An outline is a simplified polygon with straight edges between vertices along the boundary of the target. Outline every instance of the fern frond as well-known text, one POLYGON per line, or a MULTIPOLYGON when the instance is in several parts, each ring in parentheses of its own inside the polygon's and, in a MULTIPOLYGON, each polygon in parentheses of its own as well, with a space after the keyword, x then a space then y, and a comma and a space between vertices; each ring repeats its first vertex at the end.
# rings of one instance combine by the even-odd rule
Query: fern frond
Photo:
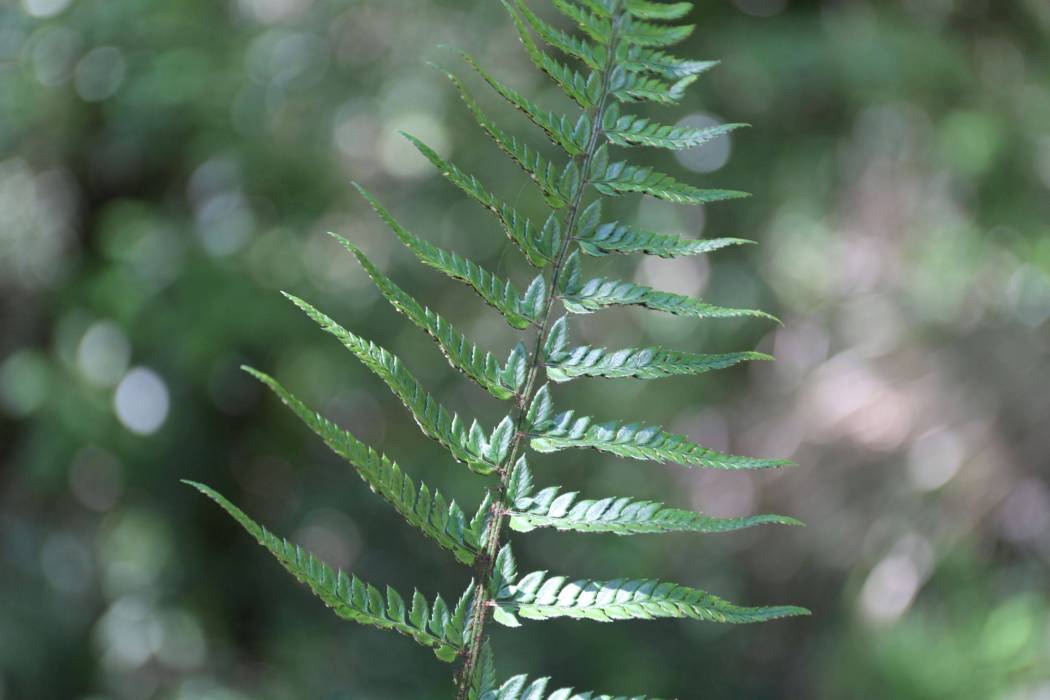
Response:
POLYGON ((581 38, 563 31, 539 18, 528 6, 523 0, 517 0, 515 6, 535 33, 546 43, 564 54, 580 61, 593 70, 600 70, 605 62, 605 55, 603 47, 593 45, 581 38))
MULTIPOLYGON (((679 43, 689 37, 695 29, 695 25, 664 25, 632 19, 624 20, 619 37, 624 43, 635 46, 659 48, 670 46, 679 43)), ((649 6, 657 6, 649 2, 649 6)))
MULTIPOLYGON (((502 151, 514 160, 539 187, 548 205, 554 209, 563 208, 574 193, 563 176, 566 167, 559 168, 545 158, 537 151, 500 128, 486 115, 455 74, 445 73, 456 88, 461 98, 471 112, 479 126, 484 130, 502 151)), ((542 266, 550 261, 553 251, 541 253, 536 249, 536 241, 527 220, 520 245, 535 265, 542 266)), ((483 198, 474 197, 481 203, 499 216, 499 210, 507 207, 496 202, 494 196, 488 195, 483 198)), ((444 171, 444 161, 431 159, 444 171)))
POLYGON ((558 487, 551 487, 538 493, 528 510, 512 510, 510 527, 522 533, 545 527, 584 533, 604 533, 620 535, 653 534, 676 532, 718 533, 734 531, 765 524, 800 525, 796 519, 777 515, 760 515, 737 518, 716 518, 692 511, 668 507, 663 503, 635 500, 627 497, 594 499, 578 499, 575 492, 559 493, 558 487))
POLYGON ((497 689, 491 690, 487 693, 479 696, 479 700, 648 700, 658 700, 647 696, 614 696, 599 694, 589 691, 576 691, 572 688, 562 688, 549 693, 546 689, 551 679, 541 678, 530 681, 526 675, 519 675, 509 679, 497 689))
POLYGON ((612 37, 612 24, 609 13, 599 6, 592 4, 586 9, 569 0, 552 0, 552 3, 557 10, 577 24, 580 29, 592 39, 604 46, 608 45, 612 37))
POLYGON ((661 79, 639 74, 630 74, 625 79, 621 86, 614 92, 614 96, 620 101, 629 103, 647 101, 667 105, 678 104, 685 96, 687 88, 697 80, 697 76, 687 76, 670 83, 661 79))
POLYGON ((353 254, 387 301, 434 340, 449 363, 498 400, 514 400, 514 409, 489 432, 474 420, 470 425, 431 396, 393 353, 349 331, 300 298, 285 295, 326 332, 334 336, 393 391, 423 432, 476 473, 497 476, 473 517, 432 487, 412 479, 392 460, 306 406, 269 376, 249 369, 411 525, 477 571, 475 579, 452 608, 438 596, 431 604, 416 591, 409 606, 393 588, 385 592, 328 567, 302 550, 274 536, 209 487, 192 484, 228 512, 302 582, 344 618, 409 635, 447 661, 463 658, 456 680, 456 700, 645 700, 645 696, 613 696, 551 688, 549 679, 518 675, 499 685, 485 625, 489 619, 516 628, 525 619, 571 618, 601 621, 679 618, 744 624, 809 613, 795 606, 742 607, 695 588, 651 579, 571 580, 539 570, 522 577, 503 528, 631 535, 680 532, 719 533, 768 524, 799 525, 798 520, 778 515, 720 518, 631 495, 590 498, 556 485, 537 489, 524 449, 542 453, 585 448, 628 459, 724 470, 758 470, 791 465, 789 461, 723 454, 658 426, 555 411, 550 384, 585 377, 653 379, 700 374, 769 356, 755 352, 700 354, 657 346, 613 348, 569 344, 568 314, 583 314, 614 306, 636 306, 692 318, 774 317, 760 311, 722 307, 624 280, 582 275, 583 257, 639 253, 669 258, 702 254, 749 242, 736 238, 697 240, 602 220, 602 199, 634 193, 676 203, 700 205, 747 196, 743 192, 695 187, 651 168, 609 158, 616 146, 688 150, 730 133, 744 124, 693 127, 659 123, 646 116, 624 113, 626 102, 678 103, 690 85, 718 62, 681 60, 664 49, 690 36, 695 26, 675 23, 689 15, 694 3, 677 0, 552 0, 554 8, 580 29, 579 37, 542 19, 522 0, 502 0, 531 62, 579 107, 566 114, 546 108, 491 75, 471 55, 458 52, 480 77, 569 156, 551 157, 491 119, 458 76, 446 72, 477 125, 535 182, 550 211, 541 227, 491 192, 481 181, 410 134, 403 135, 457 188, 496 217, 507 236, 539 272, 524 290, 466 258, 409 233, 363 187, 357 189, 417 260, 469 285, 515 329, 538 328, 531 349, 517 342, 505 363, 479 347, 443 317, 385 276, 354 243, 334 236, 353 254), (567 312, 552 317, 556 297, 567 312))
POLYGON ((365 583, 355 575, 347 576, 344 572, 334 570, 312 554, 271 533, 214 490, 202 484, 186 481, 220 506, 277 559, 280 564, 299 581, 304 584, 338 616, 347 620, 403 634, 432 649, 439 658, 447 662, 454 661, 463 647, 468 631, 469 596, 462 598, 454 610, 450 610, 439 595, 431 605, 417 590, 413 593, 411 608, 407 607, 402 596, 392 588, 387 587, 385 597, 376 586, 365 583))
POLYGON ((747 125, 742 123, 725 124, 702 128, 662 125, 645 118, 632 115, 617 116, 617 112, 609 109, 604 120, 603 133, 611 143, 621 146, 644 146, 676 150, 694 148, 747 125))
POLYGON ((482 649, 479 656, 478 664, 473 673, 467 700, 491 700, 499 690, 499 686, 496 675, 494 655, 489 641, 487 638, 482 644, 482 649))
POLYGON ((641 253, 668 258, 705 254, 730 246, 754 243, 746 239, 732 238, 704 239, 688 239, 674 235, 662 234, 643 230, 629 225, 613 222, 595 227, 585 234, 576 237, 582 251, 590 256, 602 256, 608 254, 626 254, 641 253))
POLYGON ((579 499, 576 492, 561 493, 561 487, 548 487, 535 492, 533 478, 526 461, 522 459, 516 464, 509 480, 508 499, 512 505, 510 527, 520 532, 528 532, 539 527, 552 527, 559 530, 589 533, 608 533, 620 535, 651 534, 674 532, 694 532, 709 533, 726 532, 766 524, 801 525, 796 519, 778 515, 762 515, 740 518, 715 518, 696 512, 669 507, 660 503, 629 498, 579 499))
POLYGON ((717 66, 721 62, 709 60, 690 60, 682 59, 660 50, 635 46, 622 45, 617 53, 617 61, 627 70, 633 72, 646 72, 655 74, 669 80, 676 80, 690 76, 697 76, 717 66))
POLYGON ((746 361, 771 360, 770 356, 756 352, 741 352, 717 354, 688 353, 670 350, 658 346, 642 348, 629 348, 611 351, 603 347, 579 346, 571 349, 545 353, 545 363, 547 375, 553 382, 565 382, 578 377, 593 377, 655 379, 675 376, 696 375, 714 370, 727 368, 746 361))
POLYGON ((444 318, 422 305, 379 271, 358 248, 340 236, 332 234, 345 248, 353 254, 387 300, 400 312, 435 340, 452 367, 464 373, 497 399, 506 400, 515 396, 524 380, 525 346, 519 343, 513 352, 507 366, 503 367, 491 354, 480 350, 444 318))
POLYGON ((567 116, 557 116, 551 112, 544 110, 518 92, 498 81, 480 66, 473 57, 460 51, 460 54, 482 78, 501 96, 543 131, 554 144, 560 146, 569 156, 576 156, 583 153, 589 140, 592 126, 587 114, 581 114, 574 124, 567 116))
POLYGON ((601 76, 598 72, 592 72, 586 77, 553 58, 540 49, 530 35, 524 21, 507 0, 502 0, 511 17, 526 52, 535 66, 549 77, 572 99, 583 109, 588 109, 594 106, 600 96, 602 87, 601 76))
POLYGON ((684 17, 692 10, 693 6, 692 2, 654 2, 650 0, 625 0, 624 7, 632 16, 647 20, 675 20, 684 17))
POLYGON ((568 293, 561 297, 566 309, 573 313, 590 313, 608 306, 621 305, 636 305, 658 311, 697 318, 730 318, 751 317, 775 319, 763 311, 715 306, 683 295, 657 291, 651 288, 620 280, 610 280, 606 278, 594 278, 584 283, 577 291, 568 293))
POLYGON ((548 360, 547 375, 554 382, 565 382, 577 377, 595 377, 652 379, 686 375, 695 375, 714 370, 727 368, 745 361, 772 360, 770 356, 756 352, 742 352, 718 354, 702 354, 674 351, 659 347, 630 348, 613 351, 600 347, 580 346, 573 349, 560 359, 548 360))
POLYGON ((468 430, 459 417, 439 403, 423 389, 419 382, 402 364, 398 358, 383 348, 352 333, 306 302, 285 292, 286 297, 302 310, 324 330, 334 336, 389 387, 407 408, 424 434, 438 442, 448 450, 456 460, 467 464, 472 470, 481 474, 490 474, 497 470, 506 454, 513 431, 513 422, 508 415, 493 431, 489 438, 475 420, 468 430))
POLYGON ((536 620, 564 617, 605 622, 632 619, 684 618, 734 624, 752 623, 808 614, 807 610, 793 606, 744 607, 733 604, 704 591, 654 579, 570 580, 562 576, 549 577, 543 570, 526 575, 511 587, 508 595, 495 602, 508 622, 518 616, 536 620))
POLYGON ((628 193, 639 193, 667 201, 684 204, 704 204, 747 197, 747 193, 737 191, 717 189, 702 189, 683 183, 668 175, 656 172, 651 167, 630 165, 623 161, 608 165, 602 172, 592 172, 590 182, 600 193, 610 196, 617 196, 628 193))
POLYGON ((423 240, 403 228, 376 199, 373 195, 354 182, 356 188, 399 239, 421 262, 440 271, 449 276, 467 284, 477 292, 485 302, 500 312, 510 326, 520 329, 525 329, 536 322, 536 317, 523 302, 523 297, 511 282, 498 277, 474 262, 423 240))
POLYGON ((510 527, 524 533, 539 528, 552 528, 562 531, 614 534, 618 535, 657 534, 675 532, 722 533, 766 524, 801 525, 796 519, 778 515, 760 515, 736 518, 716 518, 692 511, 670 507, 658 502, 639 500, 628 497, 610 497, 599 499, 581 499, 577 492, 561 492, 561 487, 553 486, 534 493, 530 491, 516 494, 512 504, 510 527))
MULTIPOLYGON (((408 134, 403 135, 429 160, 437 167, 444 177, 487 210, 495 215, 508 236, 526 256, 530 263, 537 267, 543 267, 549 262, 551 253, 540 251, 540 243, 530 221, 488 191, 475 176, 467 174, 455 165, 442 158, 423 142, 408 134)), ((571 192, 573 180, 565 178, 564 169, 561 173, 538 153, 522 142, 499 131, 493 126, 494 131, 490 132, 497 144, 517 162, 541 188, 544 196, 550 206, 555 209, 563 207, 571 195, 563 192, 563 187, 571 192)), ((574 180, 578 187, 578 174, 574 180)))
POLYGON ((730 470, 754 470, 791 466, 791 461, 756 458, 725 454, 703 446, 684 436, 667 432, 655 426, 617 421, 598 423, 589 416, 576 417, 575 412, 570 410, 530 424, 530 446, 538 452, 544 453, 573 448, 589 448, 626 458, 663 463, 669 462, 711 469, 730 470))
POLYGON ((687 296, 655 290, 649 287, 622 280, 614 280, 600 277, 581 282, 575 282, 567 275, 565 287, 559 291, 559 297, 568 312, 579 314, 591 313, 610 306, 636 305, 653 310, 696 318, 731 318, 754 317, 777 321, 774 317, 763 311, 715 306, 687 296))
POLYGON ((617 8, 616 7, 618 0, 576 0, 583 6, 599 17, 606 18, 612 18, 617 8))
POLYGON ((445 498, 440 492, 420 482, 418 490, 412 479, 403 472, 397 463, 358 440, 355 436, 308 407, 270 376, 246 366, 246 371, 268 387, 335 453, 347 461, 370 488, 390 504, 410 524, 454 554, 458 560, 468 565, 472 564, 481 548, 487 525, 487 503, 483 505, 469 522, 458 504, 445 498))

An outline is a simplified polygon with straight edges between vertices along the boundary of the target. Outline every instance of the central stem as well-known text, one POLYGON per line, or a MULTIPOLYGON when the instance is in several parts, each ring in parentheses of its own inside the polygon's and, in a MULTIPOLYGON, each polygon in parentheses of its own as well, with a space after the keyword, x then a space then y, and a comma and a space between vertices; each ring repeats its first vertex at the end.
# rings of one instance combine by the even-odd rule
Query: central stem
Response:
POLYGON ((484 627, 487 620, 490 606, 488 584, 492 577, 496 556, 500 548, 505 520, 510 504, 506 503, 507 488, 513 466, 524 448, 526 413, 537 391, 536 381, 543 363, 543 349, 550 330, 553 305, 563 266, 569 254, 588 181, 589 166, 600 144, 601 126, 608 100, 610 76, 615 59, 617 33, 620 19, 618 14, 612 21, 612 31, 607 50, 606 62, 602 69, 602 90, 591 114, 592 126, 589 142, 584 152, 576 157, 581 173, 581 183, 567 212, 563 241, 553 262, 546 303, 540 319, 540 324, 525 383, 517 401, 516 431, 506 460, 498 471, 499 481, 491 511, 487 542, 475 562, 476 597, 464 659, 457 681, 457 700, 467 700, 484 641, 484 627))

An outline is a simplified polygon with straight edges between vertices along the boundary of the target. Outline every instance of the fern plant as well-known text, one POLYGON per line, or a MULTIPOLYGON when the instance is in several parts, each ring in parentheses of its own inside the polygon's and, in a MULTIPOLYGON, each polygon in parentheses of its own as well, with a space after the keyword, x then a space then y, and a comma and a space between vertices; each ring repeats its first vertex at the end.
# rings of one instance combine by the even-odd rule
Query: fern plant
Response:
POLYGON ((354 575, 334 570, 306 551, 272 534, 208 486, 192 484, 214 500, 341 618, 404 634, 460 667, 454 681, 458 700, 561 700, 611 697, 548 688, 548 680, 517 675, 499 684, 489 642, 490 620, 508 627, 559 617, 604 622, 633 619, 688 618, 727 623, 751 623, 807 613, 793 606, 742 607, 692 587, 645 578, 594 580, 536 571, 520 576, 507 534, 543 528, 579 533, 628 535, 677 532, 717 533, 769 523, 796 524, 793 519, 775 515, 722 519, 628 496, 592 497, 536 485, 526 454, 588 448, 626 458, 726 470, 777 468, 788 462, 724 454, 656 426, 556 410, 548 385, 588 377, 652 379, 698 374, 767 356, 757 353, 697 354, 656 347, 615 349, 572 344, 568 317, 627 304, 692 318, 770 317, 758 311, 725 308, 622 280, 584 276, 583 256, 639 254, 670 257, 700 255, 746 242, 735 238, 692 240, 603 220, 602 199, 635 193, 667 201, 700 205, 746 196, 736 191, 697 188, 646 167, 613 158, 613 148, 691 149, 742 125, 695 128, 663 125, 628 111, 634 102, 676 103, 689 85, 716 62, 683 60, 664 50, 690 35, 693 27, 673 23, 691 11, 691 3, 642 0, 551 0, 579 33, 553 26, 519 0, 504 3, 530 60, 580 107, 577 115, 551 113, 488 73, 467 53, 461 57, 492 89, 538 127, 564 155, 555 160, 493 123, 456 75, 447 74, 481 130, 535 182, 551 212, 539 225, 415 137, 405 135, 447 180, 490 212, 527 261, 541 271, 523 290, 472 261, 408 232, 367 190, 357 189, 405 247, 422 262, 468 285, 512 327, 527 334, 503 362, 474 344, 444 318, 402 290, 350 242, 336 236, 394 308, 434 340, 451 365, 509 407, 506 416, 491 428, 462 418, 431 396, 395 355, 348 330, 301 298, 285 296, 388 385, 424 432, 486 482, 486 494, 472 516, 431 486, 414 481, 398 464, 302 403, 271 377, 247 367, 410 524, 473 570, 473 580, 453 604, 414 591, 410 597, 366 583, 354 575), (549 44, 561 57, 540 48, 549 44))

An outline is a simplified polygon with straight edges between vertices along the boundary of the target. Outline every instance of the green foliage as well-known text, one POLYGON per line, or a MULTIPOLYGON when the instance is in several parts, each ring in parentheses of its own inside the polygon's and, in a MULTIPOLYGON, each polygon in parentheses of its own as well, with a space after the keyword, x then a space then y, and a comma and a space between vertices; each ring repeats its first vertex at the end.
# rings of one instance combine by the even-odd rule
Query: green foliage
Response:
POLYGON ((474 58, 464 52, 462 56, 495 91, 545 132, 552 143, 559 146, 570 156, 580 156, 587 147, 591 132, 591 123, 585 112, 574 121, 565 116, 558 116, 551 112, 542 109, 516 91, 498 81, 478 65, 474 58))
MULTIPOLYGON (((564 688, 548 692, 549 678, 541 678, 530 681, 526 675, 514 676, 501 684, 497 683, 494 660, 490 646, 486 642, 479 660, 479 670, 471 686, 468 696, 469 700, 646 700, 646 696, 633 696, 633 697, 601 695, 590 692, 576 692, 571 688, 564 688)), ((655 697, 648 700, 657 700, 655 697)))
POLYGON ((615 196, 631 193, 639 193, 674 203, 685 204, 705 204, 737 198, 746 197, 746 193, 717 189, 701 189, 680 182, 668 175, 656 172, 651 167, 631 165, 624 161, 607 164, 602 160, 594 160, 590 182, 602 195, 615 196))
POLYGON ((623 457, 645 461, 666 462, 723 470, 764 469, 787 466, 792 463, 784 460, 761 459, 724 454, 693 442, 684 436, 670 433, 654 426, 616 421, 597 423, 590 417, 577 417, 572 409, 554 415, 548 388, 544 386, 537 393, 527 415, 531 448, 539 452, 553 452, 570 448, 589 448, 623 457))
POLYGON ((567 311, 579 314, 586 314, 611 306, 640 306, 653 310, 696 318, 730 318, 753 317, 777 320, 765 312, 754 310, 719 307, 682 295, 655 290, 649 287, 622 280, 613 280, 601 277, 583 281, 579 254, 574 252, 566 262, 566 271, 559 284, 558 295, 567 311))
POLYGON ((703 239, 688 239, 678 236, 642 230, 632 226, 613 222, 595 227, 593 230, 577 237, 581 250, 588 255, 599 256, 610 254, 626 254, 641 253, 669 258, 703 254, 731 246, 752 243, 748 240, 733 238, 703 239))
POLYGON ((556 382, 565 382, 577 377, 588 376, 652 379, 674 376, 699 374, 716 369, 726 368, 745 361, 756 360, 771 360, 770 356, 752 351, 720 354, 703 354, 679 352, 659 347, 629 348, 612 351, 602 347, 580 346, 569 349, 568 342, 567 319, 563 317, 554 323, 544 348, 544 364, 549 378, 556 382))
POLYGON ((801 525, 796 519, 776 515, 762 515, 740 518, 715 518, 695 512, 669 507, 660 503, 623 497, 610 497, 596 500, 579 498, 576 492, 561 492, 561 487, 553 486, 535 492, 532 474, 523 458, 516 465, 508 487, 508 499, 511 510, 510 528, 520 532, 528 532, 539 527, 551 527, 559 530, 623 535, 648 534, 671 532, 726 532, 766 524, 801 525))
POLYGON ((753 623, 806 614, 805 610, 792 606, 746 607, 735 605, 703 591, 653 579, 618 579, 607 581, 571 580, 563 576, 548 576, 546 571, 535 571, 517 580, 508 582, 498 591, 494 604, 500 612, 496 619, 505 626, 514 627, 521 625, 519 618, 542 620, 564 617, 602 622, 633 619, 684 618, 736 624, 753 623))
POLYGON ((518 341, 503 364, 383 274, 354 244, 335 237, 353 254, 386 299, 415 326, 433 338, 450 364, 499 400, 513 401, 513 410, 490 431, 465 421, 435 400, 394 354, 354 334, 297 296, 287 298, 348 349, 395 393, 424 433, 489 482, 476 515, 468 521, 462 509, 427 485, 418 485, 393 462, 301 403, 270 377, 250 369, 411 525, 453 553, 460 563, 474 566, 475 579, 451 610, 438 597, 431 606, 417 593, 409 610, 394 590, 386 594, 324 566, 311 556, 273 536, 208 487, 196 486, 218 503, 343 618, 407 634, 435 650, 442 659, 463 661, 457 682, 459 700, 611 698, 567 689, 547 692, 547 678, 531 681, 519 674, 499 686, 485 626, 490 617, 506 626, 559 617, 606 622, 630 619, 687 618, 727 623, 759 622, 806 613, 792 606, 742 607, 690 586, 632 577, 603 581, 550 576, 542 570, 521 577, 503 526, 524 533, 540 527, 579 533, 628 535, 679 532, 718 533, 765 524, 796 525, 795 519, 774 515, 722 519, 627 495, 591 499, 555 485, 537 489, 524 453, 588 448, 625 458, 722 470, 775 468, 789 462, 724 454, 662 429, 631 421, 597 422, 570 409, 556 414, 549 388, 539 380, 543 371, 554 383, 589 377, 652 379, 699 374, 768 356, 751 351, 704 355, 657 347, 620 349, 568 345, 568 317, 555 317, 555 297, 570 314, 588 313, 610 306, 632 305, 692 318, 773 318, 760 311, 726 308, 621 280, 583 277, 582 255, 639 254, 669 257, 703 254, 747 242, 737 238, 694 240, 601 221, 601 197, 638 193, 675 203, 706 204, 745 196, 735 191, 696 188, 645 166, 610 160, 609 148, 643 146, 667 149, 695 148, 742 125, 734 124, 702 129, 665 126, 638 115, 622 113, 618 102, 673 103, 713 63, 681 60, 662 50, 690 35, 694 26, 663 23, 685 17, 692 5, 641 0, 553 0, 554 6, 584 33, 581 38, 545 22, 520 1, 504 4, 530 59, 582 110, 575 115, 550 112, 492 76, 467 54, 461 54, 484 81, 547 135, 570 159, 561 166, 490 119, 456 76, 447 74, 477 124, 538 186, 550 211, 542 228, 493 195, 481 182, 414 137, 405 135, 445 178, 492 213, 529 262, 541 270, 524 292, 469 260, 408 233, 365 189, 357 188, 397 237, 421 262, 469 285, 515 329, 539 328, 531 347, 518 341), (540 41, 581 65, 569 66, 542 50, 540 41))
MULTIPOLYGON (((453 164, 447 162, 425 144, 410 135, 404 134, 418 150, 440 170, 442 174, 465 193, 497 217, 508 236, 522 251, 534 266, 541 267, 550 260, 550 241, 543 247, 543 241, 533 231, 532 224, 508 205, 499 201, 495 196, 486 190, 474 176, 466 174, 453 164), (546 254, 540 247, 547 248, 546 254)), ((569 181, 565 175, 566 169, 559 175, 553 166, 525 144, 499 130, 478 110, 475 114, 476 119, 506 153, 516 160, 540 187, 548 203, 555 209, 565 206, 569 194, 565 189, 569 181)), ((466 93, 460 91, 468 105, 476 106, 466 93)), ((453 79, 457 86, 461 85, 458 80, 453 79)))
POLYGON ((604 121, 604 134, 610 143, 620 146, 647 146, 675 150, 679 150, 697 147, 717 137, 748 125, 741 123, 726 124, 702 128, 663 125, 653 122, 648 118, 629 115, 621 116, 612 107, 607 111, 604 121))
POLYGON ((271 389, 303 422, 325 442, 330 449, 348 462, 374 491, 390 503, 405 520, 454 554, 463 563, 472 564, 481 548, 486 529, 489 503, 484 501, 474 517, 468 522, 460 506, 454 501, 449 501, 438 491, 420 483, 417 491, 413 481, 399 466, 385 455, 359 441, 351 434, 309 408, 268 375, 246 367, 245 370, 271 389))
POLYGON ((706 61, 684 60, 662 51, 632 47, 624 45, 618 57, 625 69, 632 71, 636 74, 645 73, 651 73, 669 80, 678 80, 699 75, 718 65, 719 61, 706 61))
POLYGON ((424 434, 445 446, 456 460, 465 463, 480 474, 488 474, 497 470, 509 447, 511 424, 509 416, 504 419, 488 438, 476 419, 467 429, 457 414, 448 410, 424 390, 416 378, 406 370, 398 358, 382 348, 353 334, 306 302, 289 294, 285 295, 327 332, 333 335, 365 365, 384 381, 410 412, 424 434))
POLYGON ((497 399, 508 399, 516 395, 525 379, 525 347, 520 342, 512 351, 504 367, 488 352, 483 353, 461 333, 436 313, 423 306, 385 276, 380 273, 361 251, 343 238, 332 235, 354 255, 388 301, 416 325, 434 338, 451 366, 467 375, 497 399))
POLYGON ((481 296, 484 301, 500 312, 511 326, 520 329, 526 328, 535 322, 534 308, 527 306, 524 298, 510 281, 504 280, 489 272, 476 263, 433 245, 415 236, 402 227, 377 201, 374 197, 360 186, 355 184, 357 188, 404 245, 423 263, 469 285, 481 296))
POLYGON ((307 586, 338 616, 351 621, 401 633, 432 649, 441 660, 452 662, 461 650, 469 632, 469 609, 473 601, 472 588, 464 593, 451 611, 441 597, 437 596, 432 604, 417 591, 413 591, 411 607, 407 607, 403 597, 393 588, 387 587, 385 597, 377 588, 343 572, 334 570, 300 547, 274 535, 251 519, 217 492, 202 484, 185 482, 199 490, 222 507, 250 534, 277 559, 280 564, 299 581, 307 586))

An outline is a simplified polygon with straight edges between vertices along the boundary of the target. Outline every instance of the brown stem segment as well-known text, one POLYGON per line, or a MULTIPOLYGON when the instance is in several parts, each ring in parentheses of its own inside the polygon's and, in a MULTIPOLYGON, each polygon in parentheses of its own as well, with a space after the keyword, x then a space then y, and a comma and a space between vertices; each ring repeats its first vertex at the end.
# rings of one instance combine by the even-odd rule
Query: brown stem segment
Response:
POLYGON ((490 607, 488 584, 492 577, 496 556, 502 542, 503 529, 509 506, 505 501, 508 484, 512 469, 524 447, 526 413, 537 391, 536 381, 543 364, 543 349, 550 331, 552 310, 557 288, 564 263, 569 254, 586 188, 589 166, 600 144, 601 125, 609 98, 609 84, 615 56, 620 17, 618 12, 613 19, 607 59, 602 71, 602 88, 600 97, 591 114, 592 128, 590 139, 585 152, 577 157, 581 174, 581 183, 568 211, 560 250, 553 262, 547 298, 523 391, 519 395, 516 407, 516 432, 506 460, 498 471, 499 481, 491 511, 487 541, 475 564, 475 580, 478 586, 469 629, 471 633, 464 651, 464 661, 457 677, 457 700, 467 700, 485 639, 484 630, 490 607))

